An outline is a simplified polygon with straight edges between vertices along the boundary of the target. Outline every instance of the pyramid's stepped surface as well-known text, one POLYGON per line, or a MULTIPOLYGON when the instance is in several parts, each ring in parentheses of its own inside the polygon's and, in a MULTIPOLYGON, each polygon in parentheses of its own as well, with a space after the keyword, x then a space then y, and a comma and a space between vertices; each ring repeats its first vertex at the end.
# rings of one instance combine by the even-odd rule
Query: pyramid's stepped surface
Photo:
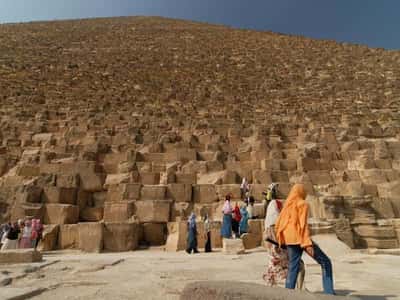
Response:
POLYGON ((400 226, 400 52, 356 46, 263 32, 257 32, 169 19, 136 17, 7 25, 0 25, 0 221, 13 220, 26 216, 40 217, 48 224, 42 249, 75 248, 90 251, 135 249, 139 243, 164 244, 168 235, 167 249, 181 249, 185 242, 185 218, 193 209, 199 216, 207 212, 215 219, 213 239, 214 246, 222 246, 218 233, 222 201, 227 193, 232 193, 235 200, 240 200, 239 185, 243 176, 249 179, 259 218, 250 222, 250 233, 244 237, 245 248, 262 244, 263 213, 262 192, 271 181, 279 182, 281 198, 285 196, 294 182, 306 184, 312 209, 314 232, 334 232, 351 247, 397 248, 399 244, 400 226))

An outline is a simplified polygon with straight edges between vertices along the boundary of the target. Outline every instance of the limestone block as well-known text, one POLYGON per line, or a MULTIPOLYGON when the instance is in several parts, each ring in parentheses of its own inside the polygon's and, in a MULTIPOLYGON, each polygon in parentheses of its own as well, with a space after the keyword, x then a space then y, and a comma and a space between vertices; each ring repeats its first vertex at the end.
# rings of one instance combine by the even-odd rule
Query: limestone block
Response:
POLYGON ((104 187, 106 188, 112 185, 117 185, 125 183, 128 183, 132 181, 132 174, 130 173, 124 173, 120 174, 108 174, 105 181, 104 187))
POLYGON ((296 160, 288 159, 283 159, 281 160, 280 161, 280 170, 287 171, 296 171, 297 169, 297 162, 296 160))
POLYGON ((78 235, 78 224, 70 224, 68 225, 60 225, 59 229, 58 240, 58 249, 74 249, 78 248, 78 240, 79 242, 78 235))
POLYGON ((277 171, 279 171, 281 166, 280 163, 279 159, 265 159, 261 160, 260 168, 265 171, 266 170, 270 172, 274 170, 277 171))
POLYGON ((143 200, 161 200, 165 199, 166 193, 166 186, 156 185, 144 185, 141 190, 141 194, 140 199, 143 200))
POLYGON ((168 223, 170 216, 170 205, 171 207, 170 201, 160 200, 146 200, 144 201, 135 201, 134 205, 136 209, 135 214, 139 219, 140 223, 168 223))
POLYGON ((285 171, 272 171, 271 173, 271 177, 273 182, 285 183, 289 182, 289 180, 288 173, 285 171))
POLYGON ((206 165, 207 172, 217 172, 222 171, 224 170, 224 166, 221 162, 217 161, 208 161, 207 160, 206 165))
POLYGON ((253 183, 256 184, 262 184, 267 185, 271 183, 272 181, 271 173, 269 171, 263 170, 253 170, 252 177, 253 175, 253 183))
POLYGON ((43 251, 51 251, 56 249, 57 248, 59 229, 60 225, 45 225, 44 228, 42 235, 42 239, 40 241, 38 246, 38 250, 43 251))
POLYGON ((241 179, 237 173, 238 172, 225 170, 221 172, 221 184, 237 184, 241 182, 241 179))
POLYGON ((80 213, 79 217, 80 221, 91 222, 98 222, 102 220, 103 218, 104 212, 104 208, 102 207, 87 207, 80 211, 80 213))
POLYGON ((169 184, 167 187, 167 197, 172 200, 176 202, 191 202, 192 200, 192 184, 174 183, 173 184, 169 184))
POLYGON ((103 249, 104 231, 103 227, 103 223, 79 223, 78 226, 78 239, 79 237, 78 248, 85 252, 101 252, 103 249))
POLYGON ((303 171, 316 171, 321 170, 328 171, 332 169, 332 163, 328 161, 324 161, 320 159, 310 158, 311 157, 306 157, 304 158, 299 158, 297 161, 298 170, 303 171))
POLYGON ((183 162, 192 161, 196 161, 197 159, 197 153, 195 149, 185 148, 179 148, 172 152, 165 153, 165 158, 166 162, 185 161, 183 162))
POLYGON ((348 161, 348 169, 353 170, 361 170, 372 169, 376 167, 375 163, 373 159, 368 157, 360 157, 356 160, 352 160, 348 161))
POLYGON ((391 249, 398 248, 399 244, 397 237, 394 239, 387 239, 367 238, 362 238, 358 240, 356 240, 357 246, 358 246, 362 248, 368 248, 387 249, 391 249))
POLYGON ((40 175, 40 168, 38 165, 28 164, 19 164, 17 168, 17 175, 23 177, 35 177, 40 175))
POLYGON ((192 203, 184 202, 173 202, 171 208, 171 214, 170 219, 173 221, 177 219, 177 218, 186 219, 190 216, 190 214, 193 210, 193 205, 192 203))
POLYGON ((166 223, 144 223, 143 225, 144 237, 144 241, 148 243, 149 245, 154 246, 164 245, 166 241, 167 229, 166 223))
POLYGON ((140 176, 140 182, 144 185, 158 185, 160 182, 160 173, 146 172, 140 172, 139 178, 140 176))
POLYGON ((378 169, 391 169, 392 167, 392 165, 391 160, 387 159, 378 159, 380 160, 375 160, 375 164, 378 169))
POLYGON ((194 185, 193 188, 193 198, 194 202, 201 203, 212 203, 218 201, 218 196, 214 185, 208 184, 204 184, 202 185, 194 185))
POLYGON ((370 237, 380 239, 394 239, 397 237, 393 226, 391 225, 387 226, 365 225, 360 225, 358 226, 353 226, 353 231, 358 235, 363 238, 370 237))
POLYGON ((43 144, 51 142, 54 140, 54 135, 51 133, 39 133, 32 136, 32 141, 38 144, 43 144))
POLYGON ((230 194, 233 200, 241 200, 241 196, 240 185, 238 184, 225 184, 223 185, 219 185, 215 186, 215 187, 219 200, 224 202, 226 195, 230 194))
POLYGON ((394 208, 390 199, 386 198, 374 198, 373 201, 372 206, 375 211, 376 211, 377 215, 379 218, 390 219, 395 218, 395 213, 394 208))
POLYGON ((332 184, 333 182, 332 177, 331 177, 329 172, 327 171, 309 171, 307 173, 313 185, 323 185, 332 184))
POLYGON ((104 251, 110 251, 117 252, 134 250, 138 248, 139 236, 139 224, 135 223, 113 223, 106 222, 104 225, 104 251))
POLYGON ((233 255, 244 254, 245 252, 244 244, 242 239, 229 239, 223 238, 222 243, 223 243, 223 247, 222 252, 225 254, 229 255, 233 255))
POLYGON ((91 192, 103 191, 103 185, 105 181, 105 177, 104 174, 95 173, 94 171, 86 170, 84 169, 79 172, 81 187, 84 191, 91 192))
POLYGON ((0 253, 0 264, 9 264, 28 263, 32 263, 41 262, 42 260, 42 254, 38 251, 36 251, 32 249, 16 249, 14 250, 2 250, 0 253))
POLYGON ((78 206, 66 204, 46 204, 45 207, 44 220, 45 224, 73 224, 78 222, 79 218, 79 210, 78 206))
POLYGON ((365 186, 362 182, 358 181, 350 181, 352 182, 348 182, 342 190, 342 194, 344 195, 351 196, 362 196, 366 194, 365 186))
POLYGON ((379 169, 370 169, 368 170, 361 170, 360 172, 360 176, 361 180, 367 184, 377 184, 384 183, 388 181, 383 171, 379 169))
POLYGON ((265 217, 266 210, 265 209, 264 203, 255 203, 253 207, 253 214, 258 218, 264 219, 265 217))
POLYGON ((109 203, 109 202, 105 203, 104 210, 104 221, 107 222, 122 222, 127 221, 133 216, 134 210, 134 206, 132 201, 126 201, 122 202, 113 202, 109 203))
POLYGON ((78 188, 80 184, 80 180, 79 176, 75 174, 71 175, 68 175, 58 174, 56 179, 56 183, 57 187, 62 188, 78 188))
POLYGON ((259 247, 261 244, 261 238, 258 236, 253 234, 247 233, 241 235, 241 239, 243 240, 243 244, 245 249, 253 249, 259 247))
POLYGON ((187 222, 183 221, 179 221, 177 222, 169 222, 167 225, 167 229, 168 235, 165 247, 166 251, 173 252, 180 251, 186 249, 187 245, 187 222))
POLYGON ((74 205, 76 204, 77 196, 77 189, 75 188, 62 188, 54 186, 47 186, 43 188, 42 198, 42 202, 46 203, 57 204, 69 204, 74 205))
POLYGON ((249 233, 260 236, 259 237, 259 239, 261 239, 262 229, 262 223, 265 221, 261 219, 251 219, 249 220, 248 221, 248 233, 249 233))
POLYGON ((176 179, 176 183, 194 184, 198 183, 197 182, 197 177, 196 173, 178 173, 178 171, 175 175, 176 179))

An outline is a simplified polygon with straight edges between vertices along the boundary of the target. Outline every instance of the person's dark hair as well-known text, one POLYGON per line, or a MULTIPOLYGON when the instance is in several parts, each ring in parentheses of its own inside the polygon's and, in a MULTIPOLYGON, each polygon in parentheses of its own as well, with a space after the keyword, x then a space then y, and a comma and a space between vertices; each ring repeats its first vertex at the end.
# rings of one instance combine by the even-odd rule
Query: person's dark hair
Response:
POLYGON ((252 196, 250 196, 249 199, 249 203, 254 204, 255 202, 255 198, 252 196))
POLYGON ((225 199, 229 201, 231 200, 231 195, 227 194, 225 199))

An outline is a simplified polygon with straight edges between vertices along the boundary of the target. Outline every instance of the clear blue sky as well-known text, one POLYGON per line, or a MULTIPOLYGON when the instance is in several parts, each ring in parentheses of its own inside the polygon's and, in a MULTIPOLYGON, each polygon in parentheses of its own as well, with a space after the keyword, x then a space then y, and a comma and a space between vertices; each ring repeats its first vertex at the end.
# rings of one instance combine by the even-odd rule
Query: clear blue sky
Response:
POLYGON ((265 30, 311 37, 363 44, 390 49, 400 49, 400 0, 253 0, 106 0, 0 0, 0 23, 17 22, 40 20, 69 19, 114 16, 153 15, 223 24, 241 28, 265 30))

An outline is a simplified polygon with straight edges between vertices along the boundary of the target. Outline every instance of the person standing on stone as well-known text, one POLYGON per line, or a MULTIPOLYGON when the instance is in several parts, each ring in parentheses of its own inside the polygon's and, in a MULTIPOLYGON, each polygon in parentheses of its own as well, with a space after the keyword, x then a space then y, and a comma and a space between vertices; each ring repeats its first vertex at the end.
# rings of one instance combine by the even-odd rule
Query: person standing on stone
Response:
POLYGON ((196 215, 192 212, 189 218, 188 223, 188 230, 187 247, 186 251, 188 254, 195 253, 199 253, 198 249, 197 248, 197 230, 196 219, 196 215))
POLYGON ((207 213, 204 218, 204 223, 205 241, 206 239, 205 248, 205 253, 212 252, 211 239, 211 224, 207 213))
POLYGON ((241 219, 239 225, 239 235, 241 236, 243 234, 248 232, 248 218, 249 220, 247 209, 245 205, 242 205, 241 209, 240 207, 241 219))
POLYGON ((241 220, 241 216, 240 209, 237 203, 236 202, 232 215, 232 229, 235 238, 239 238, 240 237, 239 232, 239 224, 241 220))
POLYGON ((6 250, 17 249, 18 247, 18 237, 20 232, 19 227, 17 223, 14 223, 9 229, 6 235, 6 237, 2 246, 1 250, 6 250))
POLYGON ((254 206, 255 200, 253 196, 250 196, 249 199, 247 207, 248 217, 249 219, 253 219, 255 218, 254 213, 254 206))
POLYGON ((43 226, 41 223, 40 219, 33 219, 32 222, 32 246, 36 251, 39 241, 41 240, 43 231, 43 226))
POLYGON ((245 199, 246 195, 249 191, 250 189, 250 187, 246 178, 244 177, 243 176, 242 182, 240 186, 241 195, 241 199, 245 199))
POLYGON ((19 247, 22 249, 32 248, 32 228, 31 224, 32 224, 30 220, 26 220, 25 223, 25 225, 23 229, 19 247))
POLYGON ((231 196, 227 194, 226 198, 222 211, 223 215, 223 219, 221 229, 221 236, 224 238, 231 238, 232 236, 232 207, 230 202, 231 198, 231 196))
POLYGON ((275 229, 277 240, 279 245, 287 245, 289 261, 288 270, 285 287, 289 289, 295 288, 301 263, 301 258, 304 251, 316 261, 322 267, 322 277, 324 293, 329 294, 335 294, 333 283, 332 265, 330 260, 326 254, 320 249, 318 245, 311 240, 308 224, 308 206, 305 200, 307 194, 302 184, 296 184, 292 188, 280 214, 276 222, 275 229))
POLYGON ((0 230, 0 249, 5 242, 7 238, 8 231, 10 230, 11 226, 10 222, 5 224, 2 224, 0 230))

